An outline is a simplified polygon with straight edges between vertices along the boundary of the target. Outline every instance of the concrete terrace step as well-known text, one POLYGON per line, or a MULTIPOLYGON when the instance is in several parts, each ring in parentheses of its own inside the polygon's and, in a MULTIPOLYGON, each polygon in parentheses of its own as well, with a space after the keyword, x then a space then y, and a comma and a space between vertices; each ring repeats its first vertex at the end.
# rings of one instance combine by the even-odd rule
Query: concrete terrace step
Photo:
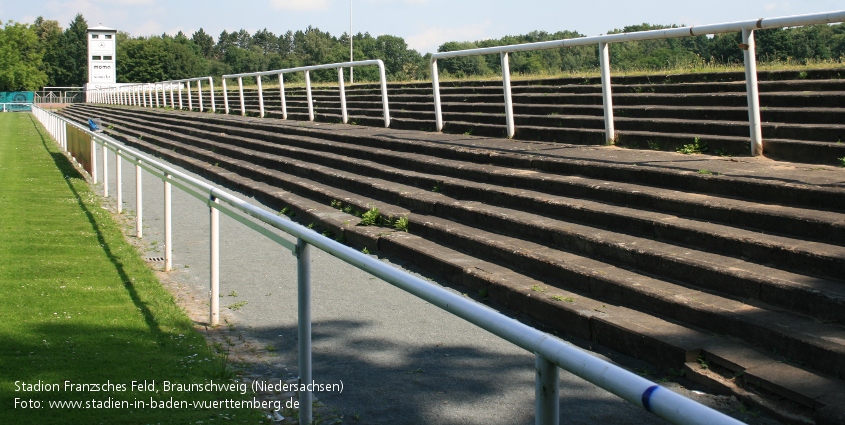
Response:
MULTIPOLYGON (((683 270, 683 267, 678 267, 680 266, 676 265, 672 267, 678 270, 679 275, 675 276, 677 278, 687 273, 689 271, 683 270)), ((584 230, 581 237, 582 242, 590 237, 587 235, 591 232, 584 230)), ((812 290, 816 290, 824 286, 824 282, 813 282, 817 285, 812 288, 812 290)), ((663 256, 672 256, 667 252, 671 250, 667 248, 666 252, 663 253, 651 254, 658 257, 662 255, 663 256)), ((724 259, 716 259, 712 260, 713 264, 721 263, 725 263, 727 261, 724 259)), ((224 146, 214 146, 214 151, 221 151, 227 148, 224 146)), ((730 285, 730 279, 724 280, 726 279, 723 275, 721 284, 726 284, 730 285)), ((519 223, 505 223, 511 227, 519 228, 519 223)), ((554 231, 550 232, 546 229, 543 229, 542 232, 544 234, 550 234, 555 235, 556 233, 554 231)), ((339 166, 341 161, 334 161, 331 165, 335 167, 339 166)), ((761 272, 761 275, 773 276, 771 272, 767 272, 763 271, 765 272, 761 272)), ((786 297, 785 300, 791 303, 795 299, 791 297, 786 297)), ((641 262, 644 260, 641 258, 632 262, 635 266, 637 262, 641 262)), ((746 293, 742 292, 737 294, 743 296, 750 296, 746 293)), ((533 221, 542 221, 541 217, 536 217, 533 221)), ((207 134, 204 136, 214 138, 214 134, 207 134)), ((631 245, 636 245, 637 241, 635 240, 630 242, 631 245)), ((528 231, 530 230, 522 229, 527 234, 532 232, 528 231)), ((391 199, 394 196, 402 196, 398 194, 391 195, 391 199)), ((561 239, 565 239, 564 235, 559 235, 561 239)), ((568 237, 573 237, 572 232, 569 232, 570 236, 568 237)), ((841 267, 834 264, 834 268, 841 267)), ((374 173, 370 171, 369 175, 373 175, 374 173)), ((700 274, 703 272, 699 269, 698 273, 700 274)), ((310 158, 313 163, 315 158, 310 158)), ((368 170, 363 170, 366 174, 367 171, 368 170)), ((237 152, 233 154, 237 156, 237 152)), ((593 249, 599 250, 597 247, 593 249)), ((764 278, 760 278, 761 282, 764 278)), ((755 290, 751 292, 759 292, 755 290)), ((827 286, 832 287, 831 284, 827 286)), ((252 158, 253 161, 256 158, 252 158)), ((620 258, 615 258, 618 260, 620 258)), ((557 242, 560 244, 560 241, 557 242)), ((745 267, 749 268, 750 266, 745 267)), ((639 253, 642 254, 642 252, 639 253)), ((706 273, 703 274, 706 275, 706 273)), ((589 241, 588 244, 589 246, 589 241)), ((750 295, 753 296, 755 295, 750 295)), ((829 318, 831 317, 826 317, 829 318)))
MULTIPOLYGON (((747 110, 746 106, 721 107, 707 106, 621 105, 615 104, 614 109, 615 118, 669 118, 693 120, 717 120, 740 121, 747 124, 747 110)), ((830 124, 839 125, 845 118, 845 108, 818 108, 772 107, 764 105, 761 113, 763 122, 792 124, 830 124)), ((603 116, 603 109, 600 104, 574 105, 567 104, 523 103, 516 103, 514 107, 517 114, 552 116, 558 115, 603 116)), ((443 101, 442 106, 444 112, 462 112, 476 114, 480 119, 488 114, 504 114, 503 102, 500 98, 496 103, 472 103, 443 101)), ((430 95, 425 102, 403 102, 390 98, 391 113, 417 111, 424 113, 426 119, 434 120, 434 106, 430 95)), ((375 100, 361 100, 353 96, 347 96, 347 107, 374 111, 382 109, 380 97, 375 100)), ((269 110, 281 109, 279 95, 264 94, 265 108, 269 110)), ((288 107, 308 107, 304 97, 287 96, 286 101, 288 107)), ((333 97, 314 101, 318 108, 327 106, 339 108, 339 98, 333 97)), ((245 96, 245 104, 255 109, 258 105, 257 95, 245 96)), ((237 114, 240 110, 240 100, 235 98, 230 101, 230 107, 237 114)))
MULTIPOLYGON (((213 150, 218 151, 225 149, 224 147, 220 146, 215 146, 213 150)), ((722 262, 723 261, 716 260, 715 263, 722 262)), ((635 244, 638 242, 634 241, 633 244, 635 244)), ((515 223, 511 223, 511 226, 515 225, 513 224, 515 223)), ((399 196, 398 194, 394 194, 394 195, 399 196)), ((545 232, 547 229, 543 231, 545 232)), ((255 159, 253 158, 252 158, 253 160, 255 159)), ((589 232, 584 232, 587 233, 589 232)), ((392 194, 391 196, 393 196, 392 194)), ((553 231, 552 233, 554 233, 553 231)), ((743 295, 745 295, 744 293, 743 295)))
MULTIPOLYGON (((419 154, 402 154, 311 138, 281 135, 258 130, 236 129, 219 124, 203 123, 189 129, 183 127, 179 118, 155 117, 160 128, 248 149, 274 153, 294 157, 306 156, 310 160, 320 160, 313 152, 342 153, 346 157, 354 157, 369 164, 369 160, 390 163, 391 167, 373 164, 368 169, 360 170, 357 164, 346 163, 342 160, 331 161, 330 165, 339 169, 352 168, 361 173, 372 176, 386 173, 386 169, 395 170, 389 175, 392 179, 403 173, 417 174, 422 171, 437 175, 439 180, 425 179, 421 181, 408 181, 415 186, 454 186, 460 199, 474 198, 481 201, 516 208, 530 199, 533 208, 540 209, 547 214, 574 216, 572 212, 586 210, 587 216, 581 216, 581 221, 589 221, 588 217, 597 214, 606 214, 611 205, 557 196, 525 189, 519 191, 519 196, 511 192, 492 189, 484 184, 448 176, 467 175, 470 168, 476 168, 476 181, 486 182, 491 180, 491 175, 506 175, 521 174, 522 170, 491 166, 470 166, 465 163, 419 154), (578 207, 570 207, 572 211, 548 208, 549 201, 557 204, 578 203, 578 207), (244 141, 233 139, 234 136, 249 138, 244 141), (492 191, 496 196, 484 196, 492 191)), ((625 232, 627 226, 638 228, 649 226, 648 230, 639 229, 643 234, 652 235, 656 232, 650 220, 683 220, 683 225, 663 224, 681 232, 685 227, 696 227, 697 221, 684 220, 674 215, 660 215, 656 219, 654 214, 623 208, 605 222, 604 226, 634 221, 617 229, 625 232), (635 216, 644 213, 649 217, 643 221, 637 221, 635 216)), ((845 265, 832 258, 833 264, 827 265, 818 262, 818 253, 838 249, 833 247, 826 249, 823 244, 814 245, 802 258, 790 267, 810 267, 804 272, 817 273, 823 269, 830 270, 825 275, 837 277, 839 268, 845 265)), ((756 258, 758 262, 769 262, 776 253, 765 248, 772 248, 772 242, 761 242, 731 251, 732 255, 753 255, 754 250, 767 250, 756 258)), ((125 113, 113 116, 142 125, 147 118, 142 114, 125 113)), ((798 256, 800 249, 794 246, 804 244, 784 239, 782 250, 798 256)), ((706 231, 672 239, 685 244, 694 239, 708 238, 706 231)), ((749 240, 761 239, 756 232, 749 231, 742 237, 749 240)), ((543 185, 547 185, 554 176, 538 176, 543 185)), ((726 248, 723 241, 709 243, 712 248, 726 248)), ((723 240, 729 232, 726 228, 714 238, 723 240)), ((584 182, 589 185, 600 185, 602 181, 584 182)), ((744 207, 741 202, 734 201, 735 207, 744 207)), ((690 199, 697 205, 701 199, 690 199)), ((530 181, 525 183, 523 187, 531 187, 530 181)), ((721 202, 715 198, 708 203, 721 202)), ((699 245, 707 241, 700 240, 695 244, 699 245)), ((845 258, 844 251, 837 255, 845 258)), ((747 203, 744 208, 755 206, 747 203)), ((781 261, 781 266, 789 264, 781 261)), ((691 205, 690 209, 699 208, 691 205)))
MULTIPOLYGON (((722 155, 744 155, 750 150, 750 143, 746 137, 736 136, 702 135, 698 133, 671 133, 652 131, 617 130, 617 145, 629 148, 646 148, 673 151, 695 142, 702 143, 711 152, 716 152, 722 155)), ((515 115, 517 125, 513 139, 551 142, 580 145, 604 145, 606 137, 603 129, 578 127, 562 127, 563 123, 557 121, 556 126, 528 125, 523 123, 535 121, 532 116, 515 115)), ((479 122, 474 115, 466 121, 467 116, 445 114, 444 132, 448 133, 503 138, 507 136, 505 124, 479 122)), ((824 142, 798 144, 786 139, 788 144, 781 149, 768 153, 773 157, 778 157, 778 153, 789 154, 797 152, 804 158, 812 159, 811 162, 834 163, 841 150, 845 153, 845 146, 824 142)), ((435 130, 434 122, 426 119, 410 118, 401 112, 391 118, 391 127, 397 129, 431 131, 435 130)), ((349 123, 377 127, 383 125, 382 110, 371 110, 349 109, 349 123)), ((339 110, 317 107, 314 111, 315 122, 340 123, 342 118, 339 110)), ((306 107, 289 107, 287 118, 292 120, 307 121, 309 116, 306 107)), ((283 118, 282 112, 265 111, 265 117, 276 118, 283 118)), ((246 109, 247 116, 260 116, 258 109, 246 109)), ((487 117, 484 121, 503 122, 504 117, 487 117)), ((734 132, 740 131, 734 127, 734 132)), ((747 126, 741 127, 747 130, 747 126)))
MULTIPOLYGON (((344 132, 324 131, 317 125, 306 123, 264 122, 258 119, 202 114, 191 114, 192 119, 183 124, 196 127, 211 124, 223 124, 231 127, 273 131, 282 126, 286 134, 306 136, 363 146, 442 156, 449 156, 467 162, 540 169, 561 174, 577 174, 624 182, 639 182, 650 185, 683 190, 691 190, 784 205, 806 206, 843 211, 844 199, 838 180, 812 178, 806 175, 787 174, 783 176, 764 167, 746 173, 722 169, 717 165, 741 162, 750 164, 754 161, 678 155, 673 153, 620 151, 612 148, 593 148, 577 152, 583 157, 570 159, 556 155, 543 155, 543 150, 558 150, 555 144, 513 143, 503 140, 476 138, 459 138, 431 133, 410 133, 411 139, 403 132, 346 126, 344 132), (699 157, 701 161, 689 167, 663 169, 659 165, 665 158, 672 162, 679 158, 688 162, 699 157), (705 164, 718 174, 714 175, 695 174, 698 164, 705 164), (722 184, 717 181, 730 177, 732 184, 722 184), (437 141, 444 139, 458 143, 444 145, 437 141), (474 147, 480 145, 474 141, 480 142, 481 149, 463 149, 459 146, 474 147), (666 173, 673 174, 671 179, 665 179, 666 173), (625 158, 612 152, 626 153, 625 158), (380 136, 382 131, 391 137, 380 136), (662 158, 655 162, 652 157, 662 158)), ((171 117, 178 114, 136 108, 133 113, 150 114, 155 117, 171 117)), ((107 109, 96 108, 91 111, 102 111, 107 109)), ((130 109, 110 108, 115 111, 130 109)), ((802 168, 792 167, 794 172, 802 168)))
MULTIPOLYGON (((359 170, 347 171, 266 152, 281 141, 261 143, 227 135, 219 141, 208 140, 218 129, 207 124, 231 126, 244 119, 192 114, 130 111, 109 107, 117 130, 145 136, 131 141, 168 159, 177 159, 192 164, 196 169, 251 191, 262 191, 279 202, 293 203, 292 194, 265 185, 268 181, 289 191, 296 187, 300 214, 320 215, 320 222, 351 239, 406 258, 423 259, 426 268, 466 287, 484 289, 492 299, 524 311, 570 333, 586 336, 616 349, 676 367, 702 354, 720 359, 719 344, 739 344, 697 329, 724 327, 726 333, 755 333, 763 346, 780 346, 788 351, 791 343, 802 348, 797 351, 814 354, 826 363, 815 368, 831 368, 841 348, 815 336, 821 332, 832 338, 842 331, 838 325, 818 323, 799 316, 684 287, 668 281, 539 243, 526 241, 491 231, 519 224, 535 228, 534 221, 558 222, 552 218, 479 204, 477 200, 464 200, 465 194, 489 192, 493 198, 503 198, 502 205, 520 203, 505 196, 513 190, 496 189, 458 179, 400 170, 385 166, 381 177, 362 177, 359 170), (357 219, 325 205, 334 198, 363 209, 376 204, 387 214, 408 216, 413 235, 383 229, 376 233, 354 225, 357 219), (442 182, 441 194, 426 189, 403 188, 411 181, 382 180, 387 174, 404 175, 406 179, 427 179, 442 182), (487 230, 468 219, 457 221, 445 218, 450 215, 482 214, 488 221, 492 215, 510 224, 487 224, 487 230), (170 117, 197 117, 197 121, 185 121, 181 132, 175 122, 165 123, 170 117), (295 167, 309 176, 290 177, 279 171, 281 162, 289 173, 295 167), (424 212, 425 198, 431 198, 434 211, 424 212), (261 167, 238 156, 261 158, 261 167), (510 269, 494 263, 511 257, 510 269), (639 303, 635 310, 614 304, 619 303, 639 303), (348 190, 326 182, 344 180, 348 190), (393 203, 397 196, 413 208, 393 203), (557 270, 552 281, 543 269, 557 270), (222 167, 210 167, 211 160, 220 163, 222 167), (657 317, 645 313, 660 309, 657 317), (208 127, 206 132, 198 131, 198 126, 208 127), (321 174, 323 183, 312 179, 321 174), (264 151, 246 147, 264 146, 264 151), (187 136, 186 131, 203 137, 187 136), (535 277, 525 276, 529 270, 535 277)), ((319 143, 286 135, 307 144, 285 150, 324 157, 332 165, 345 162, 376 170, 364 160, 310 153, 319 143)), ((771 383, 769 390, 778 393, 796 393, 776 379, 792 366, 783 364, 757 382, 771 383)), ((487 179, 518 177, 513 169, 509 175, 466 163, 470 175, 485 174, 487 179)), ((820 413, 833 403, 806 395, 792 397, 820 413)), ((71 108, 68 113, 82 118, 107 108, 71 108)), ((517 191, 523 198, 539 204, 543 195, 517 191)), ((730 364, 740 371, 754 369, 740 361, 730 364)), ((408 158, 406 167, 434 159, 408 158)), ((268 120, 248 120, 269 129, 268 120)), ((452 163, 432 164, 441 168, 455 168, 452 163)), ((619 210, 614 219, 635 210, 619 210)), ((567 233, 580 225, 565 225, 567 233)), ((328 151, 330 143, 324 140, 323 150, 328 151)), ((390 155, 388 150, 370 156, 390 155)), ((825 379, 810 370, 807 375, 825 379)), ((372 148, 362 147, 360 155, 372 148)), ((653 218, 638 218, 644 223, 653 218)))

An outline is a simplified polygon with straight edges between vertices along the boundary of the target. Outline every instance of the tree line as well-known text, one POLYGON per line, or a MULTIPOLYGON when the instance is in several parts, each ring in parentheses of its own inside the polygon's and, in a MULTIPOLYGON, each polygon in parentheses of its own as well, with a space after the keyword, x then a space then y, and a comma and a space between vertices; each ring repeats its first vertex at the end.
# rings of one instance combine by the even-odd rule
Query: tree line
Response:
MULTIPOLYGON (((349 33, 335 36, 310 26, 304 30, 290 31, 277 35, 265 28, 252 34, 242 29, 236 32, 222 31, 216 39, 201 28, 189 36, 185 34, 134 37, 124 32, 117 33, 117 82, 148 82, 269 70, 349 61, 349 33)), ((87 81, 87 21, 79 14, 63 29, 57 21, 38 17, 32 25, 10 21, 0 28, 0 91, 40 89, 45 86, 81 86, 87 81)), ((742 63, 739 33, 612 44, 610 49, 611 63, 614 70, 661 70, 742 63)), ((758 60, 803 63, 820 60, 841 62, 845 56, 845 25, 817 25, 797 28, 762 30, 756 32, 758 60)), ((354 56, 355 60, 380 59, 384 61, 388 79, 394 81, 430 79, 429 54, 423 55, 409 47, 403 38, 390 35, 371 36, 368 32, 353 35, 354 56)), ((512 73, 531 75, 554 74, 595 70, 599 63, 596 46, 513 53, 510 61, 512 73)), ((498 55, 486 55, 438 60, 438 68, 443 76, 456 78, 494 76, 502 72, 498 55)), ((528 34, 476 41, 450 41, 438 47, 439 52, 581 37, 585 36, 575 31, 544 32, 535 31, 528 34)), ((378 81, 378 70, 372 66, 355 69, 356 81, 378 81)), ((646 24, 640 24, 612 30, 608 34, 677 27, 646 24)), ((337 77, 333 70, 312 73, 314 81, 335 81, 337 77)), ((287 79, 294 82, 303 76, 292 74, 287 79)))

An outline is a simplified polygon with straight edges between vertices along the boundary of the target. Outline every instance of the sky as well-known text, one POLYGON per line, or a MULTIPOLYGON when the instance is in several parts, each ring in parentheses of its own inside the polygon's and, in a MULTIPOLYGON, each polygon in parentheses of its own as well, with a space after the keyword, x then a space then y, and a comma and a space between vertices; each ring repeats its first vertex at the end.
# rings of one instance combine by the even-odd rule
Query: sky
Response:
POLYGON ((223 30, 234 31, 245 29, 251 33, 264 28, 278 35, 290 30, 305 30, 309 25, 337 36, 350 31, 350 5, 352 6, 352 33, 367 32, 374 36, 388 34, 403 37, 410 47, 422 53, 435 52, 438 46, 447 41, 470 41, 522 34, 535 30, 551 32, 570 30, 589 36, 603 34, 612 29, 640 23, 697 25, 841 10, 845 9, 843 0, 706 0, 693 2, 680 0, 618 0, 558 1, 526 0, 516 1, 482 0, 255 0, 226 1, 216 0, 191 1, 149 0, 0 0, 0 22, 14 21, 31 24, 38 16, 58 21, 65 29, 77 13, 82 13, 90 26, 103 25, 138 36, 174 34, 181 30, 190 37, 200 27, 216 39, 223 30))

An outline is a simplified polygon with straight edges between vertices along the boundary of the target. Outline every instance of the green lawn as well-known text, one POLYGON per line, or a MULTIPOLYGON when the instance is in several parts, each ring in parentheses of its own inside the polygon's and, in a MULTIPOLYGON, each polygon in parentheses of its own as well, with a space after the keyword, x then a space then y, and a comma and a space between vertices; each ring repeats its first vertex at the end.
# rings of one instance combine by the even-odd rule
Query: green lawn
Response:
POLYGON ((102 206, 80 174, 61 153, 46 131, 28 113, 0 113, 0 424, 83 423, 87 424, 148 423, 260 423, 264 415, 254 409, 151 409, 150 400, 183 400, 188 401, 238 399, 252 400, 253 393, 163 392, 163 381, 186 383, 231 383, 232 376, 221 358, 210 351, 203 338, 131 246, 125 241, 117 224, 102 206), (131 381, 155 381, 158 393, 132 389, 131 381), (115 384, 102 387, 102 392, 74 391, 73 384, 115 384), (58 391, 27 391, 23 384, 58 384, 58 391), (79 401, 90 404, 88 408, 60 408, 49 404, 58 401, 79 401), (108 401, 129 401, 129 408, 90 408, 108 401), (16 407, 15 399, 41 401, 40 409, 16 407), (144 407, 132 405, 136 399, 148 404, 144 407))

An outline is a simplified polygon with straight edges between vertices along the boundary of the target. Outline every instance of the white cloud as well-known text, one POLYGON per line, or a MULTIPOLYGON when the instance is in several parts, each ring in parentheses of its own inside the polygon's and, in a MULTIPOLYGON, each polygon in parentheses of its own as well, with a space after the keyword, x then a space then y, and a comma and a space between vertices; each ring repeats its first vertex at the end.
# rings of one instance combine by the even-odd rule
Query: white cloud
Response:
POLYGON ((329 0, 270 0, 270 4, 272 8, 279 10, 302 11, 326 10, 329 6, 329 0))
POLYGON ((404 38, 410 47, 423 54, 430 52, 436 52, 437 48, 442 44, 449 41, 472 41, 490 37, 485 34, 486 29, 490 26, 489 22, 483 24, 479 24, 458 28, 452 28, 432 27, 418 33, 404 38))

